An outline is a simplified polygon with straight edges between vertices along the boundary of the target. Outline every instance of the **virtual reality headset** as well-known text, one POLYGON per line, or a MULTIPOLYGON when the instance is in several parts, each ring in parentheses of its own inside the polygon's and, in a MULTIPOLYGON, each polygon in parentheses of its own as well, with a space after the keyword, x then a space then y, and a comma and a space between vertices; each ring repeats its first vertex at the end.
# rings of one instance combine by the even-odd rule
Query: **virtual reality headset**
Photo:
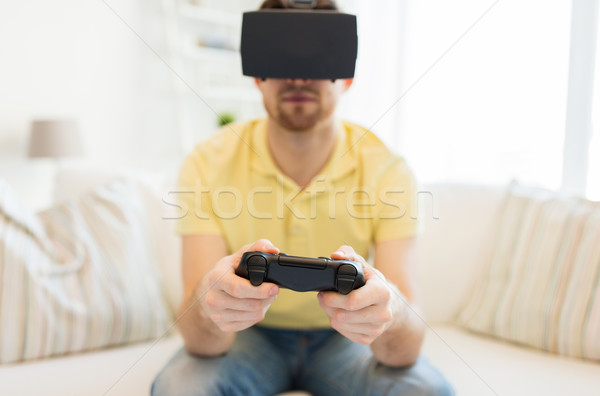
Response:
POLYGON ((243 75, 264 79, 269 78, 296 79, 346 79, 354 76, 358 42, 356 16, 327 10, 279 9, 267 9, 258 11, 244 13, 242 26, 241 49, 243 75))

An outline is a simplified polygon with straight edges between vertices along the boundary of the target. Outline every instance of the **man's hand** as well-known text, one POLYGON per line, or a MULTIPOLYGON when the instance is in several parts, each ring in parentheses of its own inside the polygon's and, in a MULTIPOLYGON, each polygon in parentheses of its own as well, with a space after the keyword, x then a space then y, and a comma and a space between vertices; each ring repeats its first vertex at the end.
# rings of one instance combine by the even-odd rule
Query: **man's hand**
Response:
POLYGON ((354 290, 347 295, 343 295, 336 292, 319 292, 318 297, 321 306, 328 315, 331 326, 341 334, 354 342, 369 345, 392 325, 395 319, 394 308, 400 305, 393 302, 399 297, 392 291, 392 286, 385 279, 382 273, 371 266, 349 246, 343 246, 331 255, 331 259, 340 260, 344 259, 354 261, 362 264, 366 283, 363 287, 354 290))
POLYGON ((278 285, 266 282, 257 287, 253 286, 247 279, 237 276, 234 271, 239 264, 242 254, 247 251, 260 251, 277 255, 280 251, 264 238, 252 244, 246 245, 232 255, 224 257, 204 277, 197 292, 202 293, 201 302, 203 314, 207 316, 224 332, 237 332, 252 326, 263 319, 266 312, 275 299, 279 291, 278 285))

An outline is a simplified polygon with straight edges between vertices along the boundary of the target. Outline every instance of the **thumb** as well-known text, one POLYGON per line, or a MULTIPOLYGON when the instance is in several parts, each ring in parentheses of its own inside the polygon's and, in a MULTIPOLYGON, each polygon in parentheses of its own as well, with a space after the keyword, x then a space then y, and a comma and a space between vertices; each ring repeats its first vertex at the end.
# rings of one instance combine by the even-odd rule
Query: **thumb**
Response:
POLYGON ((273 245, 271 241, 267 239, 260 239, 255 242, 251 244, 247 251, 261 251, 267 253, 273 254, 277 254, 279 253, 279 249, 273 245))
POLYGON ((243 254, 247 252, 254 251, 259 251, 272 254, 279 254, 279 249, 272 244, 268 239, 260 239, 255 242, 250 244, 245 245, 239 249, 236 253, 233 254, 233 261, 236 268, 238 266, 243 254))

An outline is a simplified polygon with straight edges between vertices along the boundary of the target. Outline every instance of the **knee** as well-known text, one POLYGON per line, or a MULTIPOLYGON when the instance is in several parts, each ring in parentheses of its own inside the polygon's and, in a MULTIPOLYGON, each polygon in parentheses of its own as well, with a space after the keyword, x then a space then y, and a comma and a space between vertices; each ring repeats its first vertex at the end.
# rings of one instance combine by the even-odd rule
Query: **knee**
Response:
POLYGON ((181 395, 186 395, 186 387, 177 374, 167 368, 160 372, 154 380, 151 387, 151 395, 154 396, 181 395))
POLYGON ((395 384, 383 391, 371 393, 372 395, 383 396, 454 396, 454 391, 451 385, 445 381, 427 381, 429 382, 415 383, 404 383, 400 385, 395 384))
POLYGON ((181 355, 185 360, 186 356, 179 352, 175 357, 174 361, 169 362, 156 377, 151 385, 151 396, 167 396, 171 395, 184 396, 197 396, 207 394, 202 390, 203 383, 202 376, 192 372, 195 370, 182 362, 181 355))
POLYGON ((425 360, 422 359, 414 366, 406 370, 397 371, 395 370, 387 371, 386 377, 388 381, 384 381, 377 386, 378 390, 377 395, 396 396, 400 395, 405 396, 453 396, 455 393, 453 387, 446 379, 443 374, 433 367, 425 360))
POLYGON ((450 383, 442 376, 436 376, 431 378, 423 379, 419 381, 404 383, 398 387, 392 389, 385 395, 392 396, 396 396, 400 395, 405 396, 454 396, 455 394, 454 390, 450 383))
POLYGON ((414 392, 408 394, 417 396, 454 396, 455 393, 453 388, 449 382, 443 377, 439 375, 439 377, 430 378, 423 382, 418 384, 414 384, 414 392))
POLYGON ((151 396, 209 396, 240 394, 248 395, 252 393, 252 388, 245 388, 243 383, 239 384, 217 376, 207 376, 200 373, 191 373, 184 370, 180 370, 167 366, 155 379, 151 387, 151 396))

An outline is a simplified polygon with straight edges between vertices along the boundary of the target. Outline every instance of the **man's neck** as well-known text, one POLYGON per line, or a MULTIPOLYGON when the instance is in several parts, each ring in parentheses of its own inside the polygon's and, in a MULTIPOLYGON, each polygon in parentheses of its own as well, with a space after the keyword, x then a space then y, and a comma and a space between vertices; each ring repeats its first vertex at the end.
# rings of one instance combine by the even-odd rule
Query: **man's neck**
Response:
POLYGON ((275 163, 284 174, 296 182, 301 188, 305 188, 310 182, 325 166, 333 152, 337 137, 337 131, 335 119, 331 118, 320 123, 310 130, 300 131, 293 131, 285 129, 274 120, 269 118, 267 124, 267 143, 272 157, 275 163))

